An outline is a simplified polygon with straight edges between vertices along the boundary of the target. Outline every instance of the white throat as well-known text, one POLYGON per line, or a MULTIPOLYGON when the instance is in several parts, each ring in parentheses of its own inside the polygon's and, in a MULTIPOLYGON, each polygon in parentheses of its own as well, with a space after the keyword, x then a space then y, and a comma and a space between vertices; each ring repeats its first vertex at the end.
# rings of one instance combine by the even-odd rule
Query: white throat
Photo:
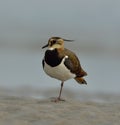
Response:
POLYGON ((56 48, 51 47, 49 48, 47 49, 49 50, 54 50, 56 48))

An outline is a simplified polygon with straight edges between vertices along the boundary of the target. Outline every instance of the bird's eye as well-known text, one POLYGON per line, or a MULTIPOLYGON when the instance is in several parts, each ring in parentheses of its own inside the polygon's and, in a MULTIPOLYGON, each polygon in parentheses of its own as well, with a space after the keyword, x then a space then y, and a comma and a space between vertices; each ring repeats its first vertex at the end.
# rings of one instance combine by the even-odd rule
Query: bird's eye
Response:
POLYGON ((56 42, 56 40, 53 40, 52 43, 55 44, 56 42))

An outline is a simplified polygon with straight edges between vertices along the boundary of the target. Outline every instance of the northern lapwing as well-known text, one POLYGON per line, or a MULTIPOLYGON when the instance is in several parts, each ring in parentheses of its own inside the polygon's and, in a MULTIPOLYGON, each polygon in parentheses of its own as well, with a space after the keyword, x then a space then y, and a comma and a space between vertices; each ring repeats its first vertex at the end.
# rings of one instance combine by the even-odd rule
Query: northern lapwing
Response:
POLYGON ((75 53, 68 49, 64 48, 64 41, 68 41, 70 42, 74 40, 69 40, 58 37, 51 37, 46 45, 42 47, 42 49, 48 47, 48 49, 46 50, 44 58, 42 62, 43 66, 43 71, 44 69, 45 73, 51 77, 55 78, 61 81, 61 86, 58 98, 57 98, 53 101, 57 102, 58 101, 63 101, 63 99, 61 99, 61 94, 64 82, 65 81, 69 79, 74 78, 78 83, 83 84, 87 84, 83 77, 87 75, 87 74, 82 68, 80 64, 80 62, 78 58, 75 53))

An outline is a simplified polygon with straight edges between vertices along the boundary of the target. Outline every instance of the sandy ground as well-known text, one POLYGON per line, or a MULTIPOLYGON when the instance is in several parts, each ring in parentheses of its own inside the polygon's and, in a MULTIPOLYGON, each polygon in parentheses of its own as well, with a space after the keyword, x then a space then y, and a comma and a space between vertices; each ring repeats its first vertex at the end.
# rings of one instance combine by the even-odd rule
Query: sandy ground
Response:
POLYGON ((118 102, 105 102, 85 101, 80 101, 76 99, 71 98, 67 98, 66 102, 61 102, 57 103, 51 102, 50 98, 39 99, 31 97, 15 96, 0 94, 0 125, 120 125, 120 103, 118 102))

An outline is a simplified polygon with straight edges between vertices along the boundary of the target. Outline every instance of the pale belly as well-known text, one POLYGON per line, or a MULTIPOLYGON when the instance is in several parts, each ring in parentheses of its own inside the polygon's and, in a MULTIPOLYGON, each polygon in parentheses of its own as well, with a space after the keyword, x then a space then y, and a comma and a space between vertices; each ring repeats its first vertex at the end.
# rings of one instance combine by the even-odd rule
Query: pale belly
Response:
POLYGON ((44 70, 46 73, 47 74, 52 77, 62 81, 65 81, 72 78, 75 78, 76 75, 70 72, 71 71, 67 69, 63 64, 63 61, 62 63, 55 67, 52 67, 45 63, 44 70))

